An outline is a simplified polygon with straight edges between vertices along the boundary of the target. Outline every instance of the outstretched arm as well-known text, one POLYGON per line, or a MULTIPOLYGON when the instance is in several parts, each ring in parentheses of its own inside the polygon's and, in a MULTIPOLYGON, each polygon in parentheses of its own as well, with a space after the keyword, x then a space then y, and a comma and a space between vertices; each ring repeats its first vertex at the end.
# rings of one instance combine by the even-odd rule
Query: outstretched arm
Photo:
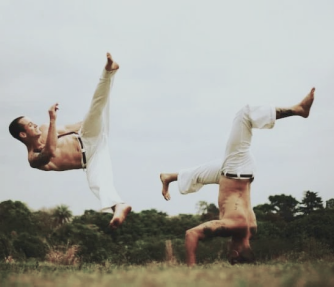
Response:
POLYGON ((213 220, 199 225, 193 228, 186 231, 185 240, 186 255, 187 265, 192 266, 196 264, 196 252, 198 244, 198 241, 207 238, 219 236, 222 237, 227 237, 231 236, 236 232, 229 226, 233 224, 231 224, 230 220, 213 220))
POLYGON ((49 112, 50 121, 46 143, 44 147, 40 153, 33 153, 29 158, 30 165, 34 168, 38 168, 47 164, 50 162, 51 158, 55 156, 57 145, 57 137, 56 120, 57 116, 58 104, 56 103, 50 107, 49 112))

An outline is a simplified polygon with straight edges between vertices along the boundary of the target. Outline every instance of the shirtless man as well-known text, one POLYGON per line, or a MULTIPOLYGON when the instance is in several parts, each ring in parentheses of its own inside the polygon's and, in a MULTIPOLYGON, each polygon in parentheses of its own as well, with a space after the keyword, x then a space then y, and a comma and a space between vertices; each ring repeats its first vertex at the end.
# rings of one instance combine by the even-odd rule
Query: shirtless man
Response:
POLYGON ((219 184, 219 194, 218 201, 220 213, 219 220, 213 220, 205 223, 186 231, 185 242, 188 266, 192 266, 196 264, 196 250, 198 245, 198 241, 212 236, 231 237, 231 241, 228 259, 231 264, 242 263, 250 263, 255 261, 254 255, 250 247, 250 239, 257 229, 256 217, 251 206, 250 195, 251 183, 254 179, 255 171, 255 162, 250 150, 252 134, 252 128, 269 129, 273 127, 276 120, 292 116, 300 116, 304 118, 308 117, 314 98, 315 87, 310 91, 300 103, 289 108, 277 108, 266 106, 251 107, 247 105, 237 113, 233 122, 231 133, 226 146, 225 157, 223 161, 217 160, 189 169, 182 170, 178 173, 163 173, 159 175, 163 185, 162 192, 163 197, 169 201, 171 197, 168 188, 170 183, 177 180, 180 193, 185 194, 198 191, 204 184, 219 184))
POLYGON ((109 96, 114 77, 119 67, 117 63, 113 61, 111 55, 107 52, 107 63, 101 77, 93 97, 89 111, 83 121, 78 123, 64 126, 57 126, 56 122, 57 118, 58 103, 51 106, 49 110, 50 123, 39 126, 33 123, 31 119, 24 116, 16 118, 9 126, 9 130, 12 136, 26 145, 28 152, 28 160, 31 167, 46 171, 63 171, 77 169, 86 169, 87 178, 91 191, 100 199, 102 211, 113 211, 114 215, 109 225, 112 229, 116 228, 121 225, 132 208, 122 200, 118 194, 114 186, 112 169, 108 144, 109 128, 109 96))

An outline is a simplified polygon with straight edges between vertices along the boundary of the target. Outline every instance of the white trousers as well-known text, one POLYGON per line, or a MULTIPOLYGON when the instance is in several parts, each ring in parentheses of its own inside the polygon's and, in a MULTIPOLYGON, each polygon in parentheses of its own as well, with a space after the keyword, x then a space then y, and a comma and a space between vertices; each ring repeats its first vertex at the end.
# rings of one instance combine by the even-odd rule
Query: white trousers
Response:
POLYGON ((81 136, 86 154, 87 162, 86 171, 88 183, 91 190, 100 201, 101 205, 101 210, 107 212, 112 212, 111 207, 118 203, 122 203, 124 202, 120 197, 115 188, 114 184, 112 167, 108 142, 109 134, 109 128, 110 92, 113 82, 117 70, 109 72, 104 69, 94 95, 88 112, 83 121, 79 135, 81 136))
POLYGON ((251 107, 246 104, 236 115, 233 121, 229 138, 226 145, 225 156, 223 160, 219 159, 191 168, 180 170, 178 176, 178 185, 180 193, 185 194, 198 191, 203 185, 210 184, 218 184, 221 174, 231 173, 236 175, 240 179, 240 174, 251 174, 255 175, 256 169, 255 159, 250 150, 252 137, 252 128, 265 129, 270 129, 274 126, 276 118, 276 111, 274 106, 257 106, 251 107))

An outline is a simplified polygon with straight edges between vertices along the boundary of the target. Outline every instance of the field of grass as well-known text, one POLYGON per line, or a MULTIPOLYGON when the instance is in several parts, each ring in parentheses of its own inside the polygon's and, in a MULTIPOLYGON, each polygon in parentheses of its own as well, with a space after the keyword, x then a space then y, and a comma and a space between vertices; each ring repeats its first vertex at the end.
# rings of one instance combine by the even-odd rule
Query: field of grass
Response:
POLYGON ((225 262, 201 265, 192 268, 188 268, 182 264, 169 265, 164 263, 153 263, 143 266, 117 266, 106 262, 102 265, 95 264, 76 266, 65 266, 34 262, 28 263, 0 263, 0 286, 72 286, 115 286, 120 287, 141 286, 145 287, 166 286, 189 286, 193 287, 200 286, 236 286, 240 287, 247 286, 267 286, 271 287, 280 286, 334 286, 334 262, 326 262, 319 260, 300 263, 282 262, 268 262, 264 264, 250 265, 236 265, 232 266, 225 262))

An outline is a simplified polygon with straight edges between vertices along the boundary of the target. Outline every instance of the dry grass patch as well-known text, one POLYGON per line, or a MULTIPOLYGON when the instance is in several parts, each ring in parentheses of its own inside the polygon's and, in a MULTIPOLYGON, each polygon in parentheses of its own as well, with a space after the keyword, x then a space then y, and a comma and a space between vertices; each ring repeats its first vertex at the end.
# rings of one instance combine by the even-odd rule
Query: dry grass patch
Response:
POLYGON ((75 245, 68 247, 64 252, 59 250, 51 249, 46 256, 46 260, 51 263, 65 265, 77 265, 80 261, 78 257, 77 258, 77 253, 79 249, 79 247, 75 245))
MULTIPOLYGON (((287 287, 294 286, 334 286, 334 263, 330 262, 326 262, 316 261, 317 262, 295 263, 284 263, 272 262, 268 264, 248 265, 236 265, 232 266, 227 263, 223 262, 201 265, 194 268, 189 268, 183 264, 176 264, 172 266, 167 263, 159 263, 155 262, 144 266, 118 266, 110 264, 98 265, 82 265, 81 267, 67 266, 60 266, 43 270, 42 263, 39 270, 32 270, 8 275, 6 281, 0 282, 1 286, 15 286, 81 286, 79 287, 97 286, 101 287, 105 286, 130 287, 134 286, 153 287, 164 287, 177 286, 192 287, 203 286, 207 287, 214 286, 244 286, 255 287, 268 286, 272 287, 281 286, 287 287)), ((13 264, 5 266, 13 267, 13 264)))

